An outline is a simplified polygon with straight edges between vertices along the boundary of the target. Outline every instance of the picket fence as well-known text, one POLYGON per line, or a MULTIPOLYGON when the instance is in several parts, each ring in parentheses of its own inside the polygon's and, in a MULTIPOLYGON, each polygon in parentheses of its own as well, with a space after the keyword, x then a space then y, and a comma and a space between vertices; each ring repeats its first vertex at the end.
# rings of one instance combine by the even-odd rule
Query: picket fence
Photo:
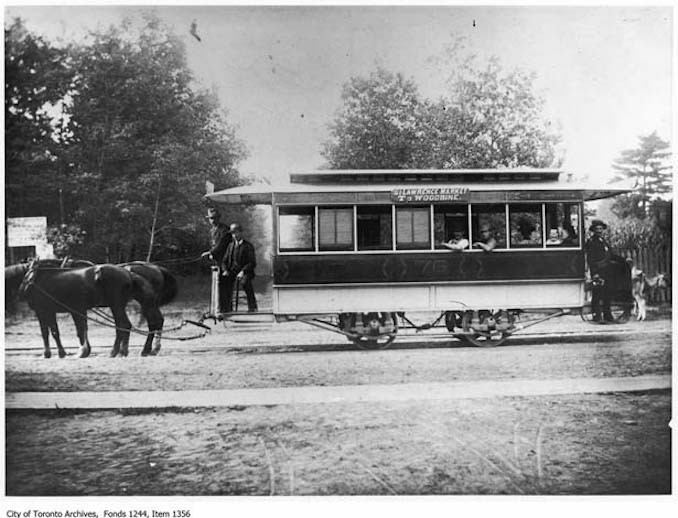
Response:
MULTIPOLYGON (((668 279, 672 282, 671 246, 654 249, 635 249, 621 250, 620 255, 632 259, 635 266, 643 271, 647 277, 651 277, 656 274, 660 273, 664 273, 668 275, 668 279)), ((668 288, 651 290, 645 294, 648 301, 652 303, 671 302, 671 288, 670 284, 668 288)))

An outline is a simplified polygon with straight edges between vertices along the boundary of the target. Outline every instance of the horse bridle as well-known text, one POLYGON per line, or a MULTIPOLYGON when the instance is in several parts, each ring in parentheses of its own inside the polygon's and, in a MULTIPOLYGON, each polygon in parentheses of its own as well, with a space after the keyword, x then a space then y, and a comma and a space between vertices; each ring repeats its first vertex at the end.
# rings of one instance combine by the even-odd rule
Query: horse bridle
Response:
POLYGON ((21 295, 25 294, 28 290, 34 283, 34 280, 37 268, 38 259, 32 258, 28 265, 28 269, 23 278, 18 290, 18 294, 21 295))

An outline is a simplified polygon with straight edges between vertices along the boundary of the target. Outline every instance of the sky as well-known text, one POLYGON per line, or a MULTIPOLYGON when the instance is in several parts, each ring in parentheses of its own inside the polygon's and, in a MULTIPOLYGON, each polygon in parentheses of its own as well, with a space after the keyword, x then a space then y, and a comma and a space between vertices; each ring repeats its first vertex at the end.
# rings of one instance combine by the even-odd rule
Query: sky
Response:
POLYGON ((379 65, 413 79, 425 97, 436 98, 444 93, 445 71, 434 63, 453 38, 464 37, 467 50, 477 55, 479 64, 496 55, 506 69, 518 68, 537 73, 536 90, 546 101, 545 117, 557 124, 563 137, 564 169, 578 177, 611 178, 613 161, 622 150, 637 147, 639 136, 655 132, 672 143, 672 9, 668 6, 555 7, 534 5, 525 7, 411 6, 318 6, 284 7, 211 5, 207 6, 150 6, 5 6, 5 20, 21 15, 29 29, 50 38, 81 39, 89 29, 119 22, 124 15, 138 14, 141 9, 152 9, 186 39, 189 65, 202 85, 215 89, 251 155, 241 166, 242 172, 275 180, 286 178, 288 173, 322 166, 321 145, 328 135, 327 127, 340 106, 341 87, 353 76, 366 76, 379 65), (200 42, 188 33, 192 19, 196 19, 200 42))

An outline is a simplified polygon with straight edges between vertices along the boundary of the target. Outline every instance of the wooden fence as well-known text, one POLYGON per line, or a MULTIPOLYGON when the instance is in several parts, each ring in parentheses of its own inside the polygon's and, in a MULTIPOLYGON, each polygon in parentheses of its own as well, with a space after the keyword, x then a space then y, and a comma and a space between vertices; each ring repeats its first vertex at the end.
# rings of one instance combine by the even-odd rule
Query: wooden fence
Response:
MULTIPOLYGON (((659 273, 664 273, 668 275, 668 279, 672 282, 671 246, 654 249, 637 249, 621 250, 620 255, 633 260, 635 266, 643 271, 648 278, 659 273)), ((665 302, 671 302, 671 285, 667 288, 663 289, 650 290, 650 293, 646 293, 646 299, 650 302, 658 303, 665 302)))

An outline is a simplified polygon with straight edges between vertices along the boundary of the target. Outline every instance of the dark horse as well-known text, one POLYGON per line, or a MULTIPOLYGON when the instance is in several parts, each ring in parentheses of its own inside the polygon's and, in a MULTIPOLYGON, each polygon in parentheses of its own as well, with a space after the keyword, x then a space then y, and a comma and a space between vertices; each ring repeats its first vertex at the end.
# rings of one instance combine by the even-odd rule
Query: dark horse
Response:
POLYGON ((132 297, 136 283, 138 288, 140 281, 133 278, 133 274, 118 266, 108 264, 87 266, 93 264, 86 261, 70 261, 36 260, 25 266, 26 271, 18 293, 27 300, 29 307, 34 310, 39 321, 44 344, 44 357, 51 357, 49 342, 50 331, 57 345, 59 357, 64 358, 66 354, 61 342, 56 317, 57 313, 70 313, 74 321, 80 343, 78 357, 83 358, 89 356, 91 349, 87 334, 87 309, 105 306, 111 309, 116 329, 116 337, 110 356, 127 356, 131 324, 125 310, 126 304, 132 297))
POLYGON ((137 300, 148 323, 149 333, 141 355, 156 355, 160 349, 160 336, 164 320, 158 306, 174 299, 177 293, 177 284, 174 275, 164 267, 142 262, 134 262, 121 265, 95 265, 89 261, 65 259, 66 260, 43 260, 30 264, 13 265, 5 268, 6 295, 11 297, 12 293, 23 280, 20 290, 39 319, 45 345, 45 357, 50 357, 49 338, 50 329, 57 344, 61 358, 66 355, 61 344, 55 313, 67 312, 72 314, 81 343, 80 357, 86 357, 91 351, 87 337, 87 309, 95 307, 111 307, 116 326, 116 339, 110 356, 127 355, 131 325, 124 310, 130 298, 137 300), (150 350, 156 332, 158 336, 155 349, 150 350))
POLYGON ((117 265, 124 268, 135 276, 141 277, 145 282, 136 281, 133 297, 141 305, 143 316, 147 320, 149 331, 146 342, 142 351, 142 355, 156 355, 161 349, 161 337, 164 319, 159 307, 172 301, 178 293, 176 277, 169 270, 161 266, 146 262, 137 261, 117 265), (157 332, 156 346, 151 350, 151 345, 157 332))

